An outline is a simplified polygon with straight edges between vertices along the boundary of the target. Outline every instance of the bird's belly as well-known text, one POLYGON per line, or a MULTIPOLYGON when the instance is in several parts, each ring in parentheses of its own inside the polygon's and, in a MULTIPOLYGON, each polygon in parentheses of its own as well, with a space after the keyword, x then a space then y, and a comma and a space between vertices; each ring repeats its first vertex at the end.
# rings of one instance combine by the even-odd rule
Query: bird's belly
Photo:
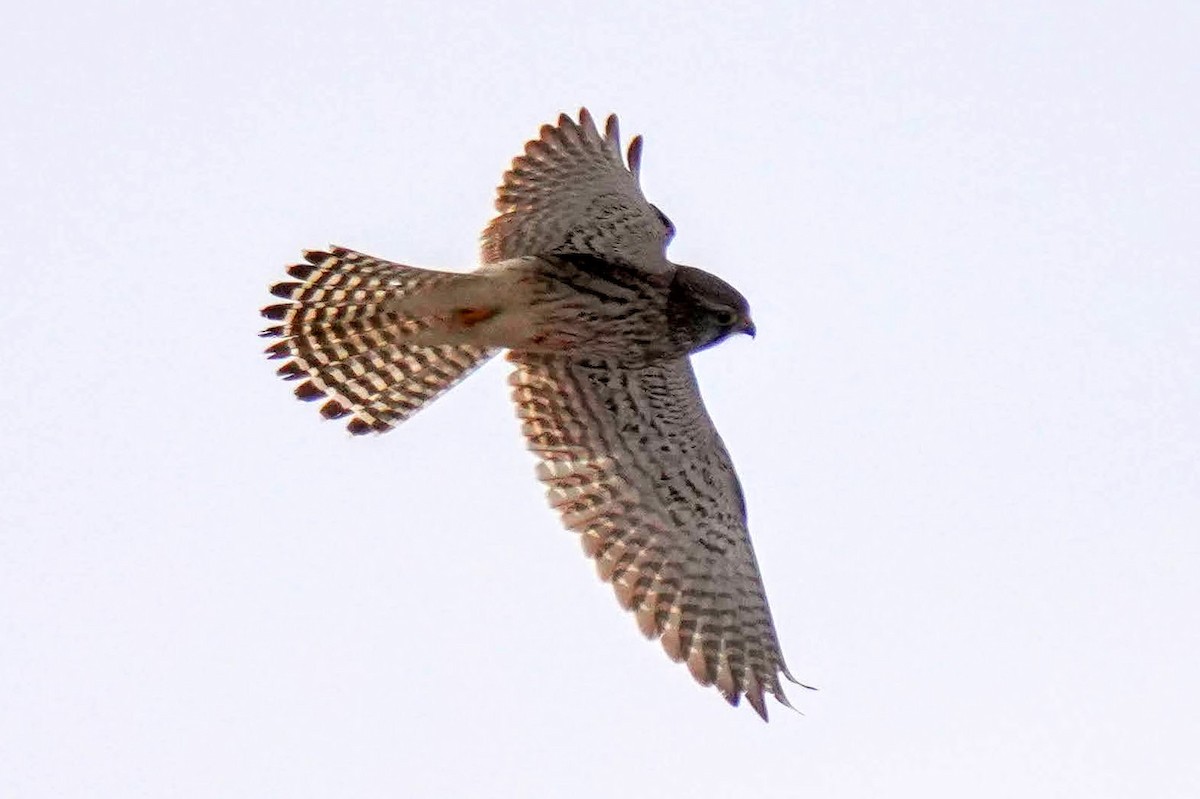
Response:
POLYGON ((669 326, 665 292, 627 272, 606 274, 600 269, 582 270, 560 259, 527 258, 496 270, 505 272, 512 289, 501 313, 487 323, 495 344, 517 350, 558 354, 633 364, 650 362, 684 354, 686 350, 669 326))
POLYGON ((578 303, 565 303, 532 320, 528 327, 528 335, 514 348, 534 352, 558 353, 575 357, 631 364, 643 364, 669 357, 676 357, 685 353, 685 348, 675 344, 675 337, 669 329, 665 315, 653 308, 632 311, 628 309, 580 307, 578 303))

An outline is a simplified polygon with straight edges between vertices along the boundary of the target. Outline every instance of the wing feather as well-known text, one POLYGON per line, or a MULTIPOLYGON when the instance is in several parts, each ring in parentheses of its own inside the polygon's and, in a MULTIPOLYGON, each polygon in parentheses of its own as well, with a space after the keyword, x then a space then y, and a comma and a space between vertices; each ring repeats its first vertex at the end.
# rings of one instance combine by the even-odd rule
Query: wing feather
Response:
POLYGON ((635 137, 629 149, 629 167, 623 159, 616 116, 609 116, 602 136, 587 109, 581 109, 578 122, 563 114, 555 126, 543 125, 538 138, 528 142, 523 155, 516 157, 497 191, 496 208, 499 213, 489 224, 482 235, 483 260, 490 263, 514 257, 560 253, 583 253, 633 266, 652 273, 668 273, 671 268, 664 251, 674 231, 668 219, 642 194, 637 174, 640 167, 641 137, 635 137))
POLYGON ((779 675, 790 678, 783 660, 748 533, 742 493, 728 453, 705 411, 689 360, 681 357, 634 370, 540 353, 510 352, 508 358, 517 366, 509 382, 529 447, 541 459, 537 475, 547 485, 550 504, 561 513, 565 527, 580 533, 585 552, 595 560, 601 578, 612 583, 621 606, 635 612, 640 630, 659 639, 670 658, 684 662, 700 684, 714 684, 732 705, 744 696, 765 720, 764 690, 787 706, 779 675))

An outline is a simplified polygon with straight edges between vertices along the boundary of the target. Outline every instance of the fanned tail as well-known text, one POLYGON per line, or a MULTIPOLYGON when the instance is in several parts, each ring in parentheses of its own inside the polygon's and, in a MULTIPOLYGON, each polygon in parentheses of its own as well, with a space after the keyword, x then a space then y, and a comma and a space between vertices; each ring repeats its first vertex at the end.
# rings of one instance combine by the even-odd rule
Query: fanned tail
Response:
POLYGON ((294 280, 274 284, 270 293, 287 301, 263 308, 262 315, 280 323, 263 331, 262 336, 281 338, 265 350, 271 358, 289 358, 277 371, 286 380, 303 380, 294 393, 303 400, 325 399, 320 414, 329 419, 351 417, 347 424, 350 433, 386 432, 452 387, 496 352, 495 348, 469 343, 430 343, 440 320, 422 319, 400 311, 407 299, 445 292, 448 284, 470 285, 472 276, 426 270, 389 262, 342 248, 305 252, 306 263, 293 265, 287 271, 294 280))

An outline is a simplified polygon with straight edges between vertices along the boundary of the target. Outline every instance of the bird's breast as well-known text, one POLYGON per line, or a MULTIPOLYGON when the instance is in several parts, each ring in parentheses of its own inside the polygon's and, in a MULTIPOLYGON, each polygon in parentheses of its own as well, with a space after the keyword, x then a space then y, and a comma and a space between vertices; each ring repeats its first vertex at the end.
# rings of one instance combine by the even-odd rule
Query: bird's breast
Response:
POLYGON ((667 308, 669 295, 661 281, 630 268, 607 263, 590 256, 567 257, 553 256, 546 259, 530 278, 526 307, 529 315, 525 328, 530 332, 528 339, 516 348, 536 352, 557 352, 574 356, 633 364, 650 362, 683 354, 688 347, 678 343, 667 308))

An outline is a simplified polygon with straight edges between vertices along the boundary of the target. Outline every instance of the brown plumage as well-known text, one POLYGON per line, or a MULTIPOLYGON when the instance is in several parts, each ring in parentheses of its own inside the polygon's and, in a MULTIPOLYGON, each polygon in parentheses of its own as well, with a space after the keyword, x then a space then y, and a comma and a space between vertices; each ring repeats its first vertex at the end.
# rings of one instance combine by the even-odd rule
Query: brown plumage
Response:
POLYGON ((731 460, 702 403, 688 356, 737 332, 755 333, 747 302, 734 288, 708 272, 671 263, 664 252, 675 230, 664 214, 644 199, 638 183, 642 139, 635 137, 623 159, 615 115, 600 134, 586 109, 577 121, 561 115, 556 126, 545 125, 505 175, 496 200, 498 215, 483 232, 483 266, 466 274, 417 269, 341 248, 311 253, 270 291, 284 301, 262 310, 275 323, 263 335, 280 338, 266 352, 287 360, 278 373, 300 382, 297 397, 326 400, 320 412, 328 418, 347 418, 350 432, 386 431, 430 402, 502 348, 513 365, 512 394, 529 447, 540 460, 538 474, 566 528, 579 533, 585 550, 647 637, 658 637, 669 657, 686 663, 697 682, 714 685, 732 705, 743 696, 765 720, 765 692, 787 705, 779 676, 791 678, 784 664, 747 531, 745 503, 731 460))

